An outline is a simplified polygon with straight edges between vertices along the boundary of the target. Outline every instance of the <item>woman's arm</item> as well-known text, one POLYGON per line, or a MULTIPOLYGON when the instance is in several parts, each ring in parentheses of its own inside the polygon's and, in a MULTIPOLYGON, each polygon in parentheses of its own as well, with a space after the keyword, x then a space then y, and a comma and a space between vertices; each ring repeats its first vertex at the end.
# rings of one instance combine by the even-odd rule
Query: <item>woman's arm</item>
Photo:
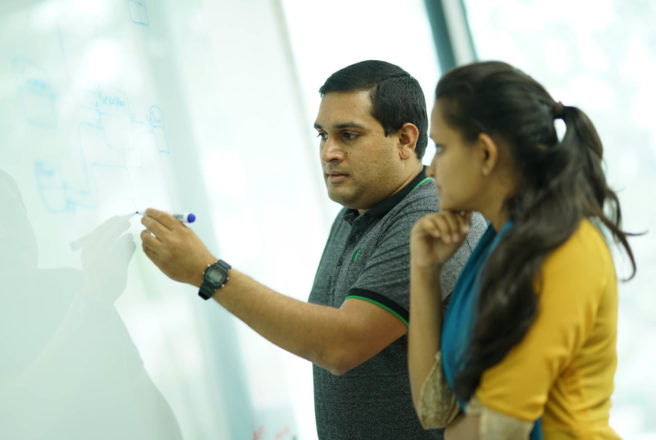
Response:
POLYGON ((439 348, 439 343, 441 331, 441 297, 440 274, 439 268, 427 267, 421 267, 411 263, 410 288, 410 306, 411 316, 408 333, 408 361, 411 389, 415 409, 419 409, 420 393, 423 384, 427 378, 435 362, 434 357, 439 348))
POLYGON ((434 363, 434 356, 439 350, 439 343, 441 331, 441 304, 442 296, 440 278, 442 266, 463 242, 469 229, 471 213, 462 215, 444 211, 428 215, 419 220, 412 230, 410 243, 411 255, 410 282, 410 321, 408 337, 408 363, 412 395, 415 409, 419 408, 421 397, 421 389, 429 374, 434 363))

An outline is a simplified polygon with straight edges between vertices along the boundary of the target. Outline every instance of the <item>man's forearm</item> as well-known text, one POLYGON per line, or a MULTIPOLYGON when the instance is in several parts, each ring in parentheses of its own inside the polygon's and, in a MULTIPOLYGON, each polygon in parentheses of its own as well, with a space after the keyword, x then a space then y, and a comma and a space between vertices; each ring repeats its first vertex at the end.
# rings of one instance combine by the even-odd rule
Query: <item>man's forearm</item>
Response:
POLYGON ((341 374, 353 366, 352 355, 348 352, 354 349, 355 329, 352 323, 341 310, 333 307, 303 302, 281 294, 263 285, 244 274, 232 268, 229 280, 223 288, 218 289, 214 295, 214 299, 230 312, 272 343, 336 374, 341 374))
MULTIPOLYGON (((236 270, 231 269, 227 283, 212 295, 221 305, 264 337, 279 346, 337 374, 341 374, 369 359, 407 332, 405 324, 395 316, 382 308, 364 301, 347 298, 339 308, 305 303, 275 292, 236 270)), ((203 270, 216 260, 196 234, 169 214, 149 208, 141 222, 147 227, 141 234, 143 251, 162 272, 172 279, 199 287, 203 281, 203 270)))

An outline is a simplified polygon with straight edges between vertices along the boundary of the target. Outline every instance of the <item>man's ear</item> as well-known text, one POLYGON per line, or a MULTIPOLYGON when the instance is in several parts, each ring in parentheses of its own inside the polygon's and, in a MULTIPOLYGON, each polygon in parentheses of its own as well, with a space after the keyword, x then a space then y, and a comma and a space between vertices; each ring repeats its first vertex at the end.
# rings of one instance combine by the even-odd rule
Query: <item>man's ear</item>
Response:
POLYGON ((492 137, 485 133, 480 133, 476 142, 476 147, 480 153, 480 163, 481 171, 484 176, 490 175, 496 168, 499 162, 499 146, 495 140, 492 137))
POLYGON ((406 123, 398 130, 397 134, 399 141, 399 155, 402 160, 406 160, 412 157, 415 153, 416 144, 419 136, 419 133, 417 128, 414 124, 410 123, 406 123))

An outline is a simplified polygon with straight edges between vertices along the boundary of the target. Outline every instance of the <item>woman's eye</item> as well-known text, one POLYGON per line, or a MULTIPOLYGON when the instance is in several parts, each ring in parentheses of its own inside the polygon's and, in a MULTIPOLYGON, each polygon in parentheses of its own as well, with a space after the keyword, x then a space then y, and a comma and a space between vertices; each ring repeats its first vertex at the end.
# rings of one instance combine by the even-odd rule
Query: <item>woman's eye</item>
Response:
POLYGON ((435 145, 436 153, 436 154, 440 154, 444 152, 444 146, 437 144, 435 145))

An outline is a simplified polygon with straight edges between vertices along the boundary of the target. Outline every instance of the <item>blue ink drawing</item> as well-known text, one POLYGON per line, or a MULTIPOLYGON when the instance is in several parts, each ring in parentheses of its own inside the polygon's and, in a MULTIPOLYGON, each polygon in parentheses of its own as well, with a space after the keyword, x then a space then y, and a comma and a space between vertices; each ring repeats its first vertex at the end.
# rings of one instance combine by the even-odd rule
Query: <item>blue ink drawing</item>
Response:
POLYGON ((132 148, 132 120, 127 97, 121 91, 97 89, 92 95, 93 102, 90 108, 95 116, 93 121, 79 123, 77 131, 77 153, 71 151, 72 157, 64 163, 53 163, 52 161, 38 160, 34 161, 34 171, 38 190, 45 208, 51 212, 75 212, 78 208, 95 209, 98 205, 98 192, 95 182, 94 170, 98 168, 113 169, 119 172, 119 176, 113 176, 120 179, 126 169, 125 152, 132 148))
POLYGON ((143 26, 149 26, 149 19, 147 10, 145 0, 127 0, 129 9, 130 17, 133 23, 143 26))
POLYGON ((97 206, 97 200, 92 194, 90 188, 78 189, 80 188, 72 188, 62 175, 62 173, 57 171, 54 166, 41 160, 34 161, 34 170, 37 188, 46 209, 51 212, 74 212, 78 206, 92 209, 97 206))
POLYGON ((131 170, 137 169, 144 170, 158 154, 170 155, 166 136, 162 109, 156 105, 151 105, 144 120, 136 120, 130 109, 128 97, 123 91, 100 87, 91 94, 91 103, 84 107, 87 111, 87 121, 79 122, 77 130, 77 151, 70 150, 71 157, 66 159, 36 160, 33 165, 38 190, 45 208, 51 212, 75 212, 78 208, 95 209, 108 197, 115 197, 135 200, 131 184, 131 170))
POLYGON ((170 150, 168 144, 164 128, 164 124, 162 111, 160 107, 156 105, 152 105, 149 110, 149 113, 147 119, 151 132, 155 139, 155 144, 158 152, 165 154, 170 154, 170 150))
POLYGON ((42 128, 51 129, 55 129, 57 125, 57 120, 55 106, 55 102, 57 95, 53 89, 47 72, 36 63, 24 57, 17 57, 12 62, 12 66, 17 79, 20 110, 25 120, 28 124, 42 128))
POLYGON ((98 89, 94 94, 95 101, 94 108, 98 118, 95 122, 102 130, 106 139, 106 146, 111 149, 116 150, 128 150, 133 148, 133 133, 132 126, 134 119, 130 109, 127 96, 121 91, 106 88, 104 89, 98 89))

